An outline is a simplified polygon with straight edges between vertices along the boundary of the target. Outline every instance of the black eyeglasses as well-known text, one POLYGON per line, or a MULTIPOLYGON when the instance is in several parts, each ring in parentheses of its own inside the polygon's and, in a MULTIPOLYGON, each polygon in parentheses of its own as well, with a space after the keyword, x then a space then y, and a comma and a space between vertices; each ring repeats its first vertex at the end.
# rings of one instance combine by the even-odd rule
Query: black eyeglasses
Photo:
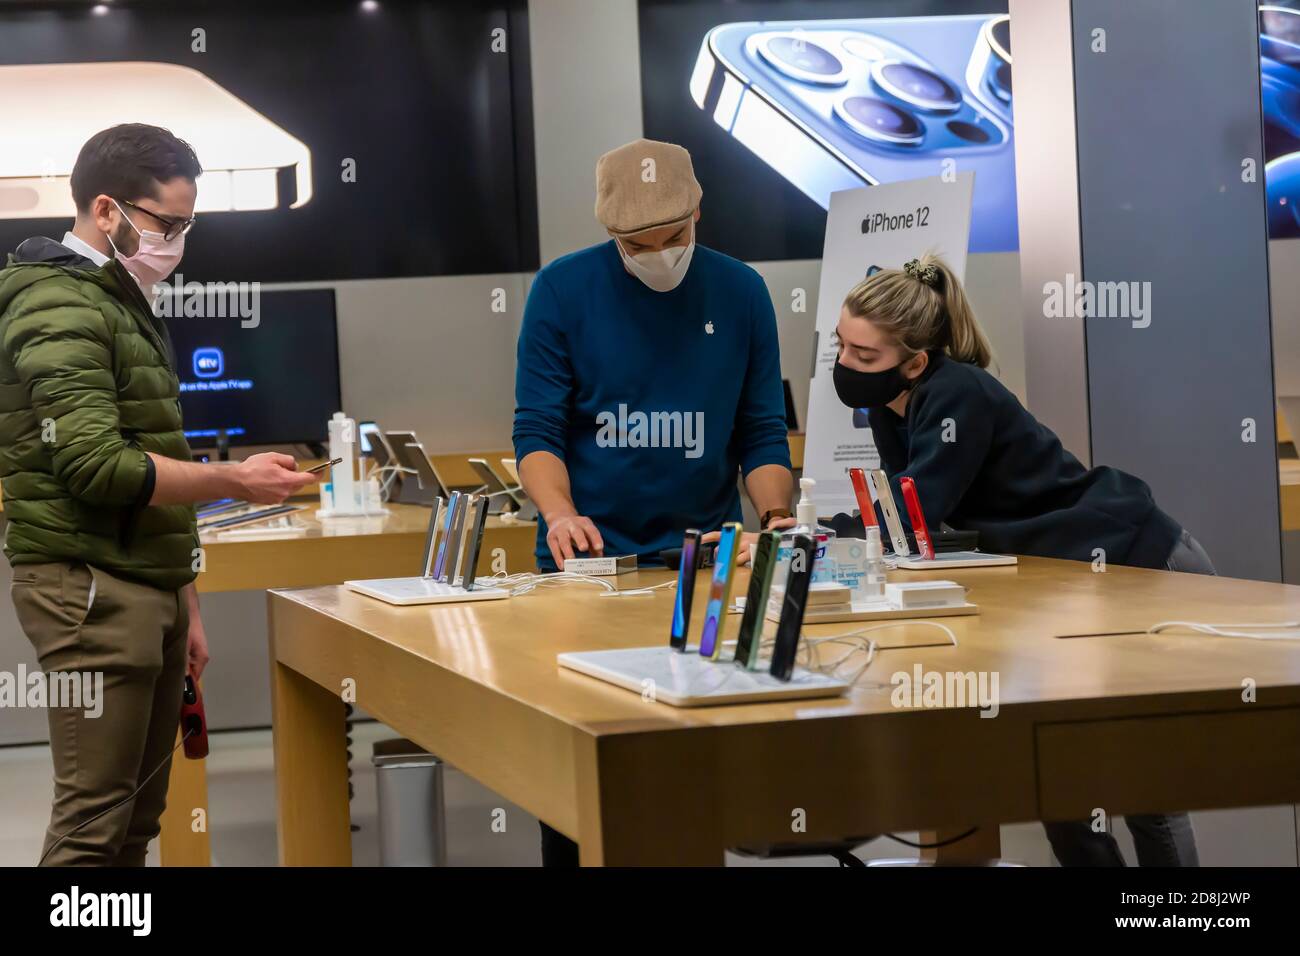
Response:
POLYGON ((196 222, 197 216, 182 220, 167 218, 124 199, 115 200, 130 208, 144 213, 164 225, 164 238, 170 241, 188 232, 196 222))

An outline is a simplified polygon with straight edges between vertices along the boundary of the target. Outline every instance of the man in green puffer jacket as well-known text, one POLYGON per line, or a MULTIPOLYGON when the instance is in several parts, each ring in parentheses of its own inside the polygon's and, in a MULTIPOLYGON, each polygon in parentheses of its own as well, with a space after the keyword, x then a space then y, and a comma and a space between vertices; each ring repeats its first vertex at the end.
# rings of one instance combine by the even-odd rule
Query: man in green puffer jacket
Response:
POLYGON ((177 267, 193 217, 200 166, 191 147, 162 128, 129 123, 97 133, 81 149, 70 179, 77 218, 61 242, 39 237, 22 242, 0 273, 0 477, 15 610, 46 674, 55 795, 42 861, 49 864, 143 865, 148 842, 159 832, 186 668, 198 675, 209 657, 193 584, 199 559, 193 502, 227 497, 277 504, 312 480, 289 456, 264 453, 235 464, 195 464, 182 431, 178 381, 166 326, 152 312, 152 289, 177 267))

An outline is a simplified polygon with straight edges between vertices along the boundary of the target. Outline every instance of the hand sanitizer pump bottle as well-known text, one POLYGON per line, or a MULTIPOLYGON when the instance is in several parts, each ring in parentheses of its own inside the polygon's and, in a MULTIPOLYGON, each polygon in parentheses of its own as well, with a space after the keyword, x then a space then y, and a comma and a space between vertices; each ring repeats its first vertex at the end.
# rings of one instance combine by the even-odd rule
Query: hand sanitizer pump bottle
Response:
POLYGON ((885 597, 886 578, 882 544, 879 527, 873 526, 867 529, 866 548, 866 573, 862 578, 861 598, 870 601, 883 601, 885 597))
POLYGON ((341 411, 334 414, 328 426, 330 459, 341 458, 342 462, 330 469, 334 511, 344 513, 356 512, 357 504, 354 470, 356 459, 356 424, 341 411))
POLYGON ((783 586, 793 551, 793 540, 796 534, 806 534, 814 539, 814 561, 811 581, 812 585, 834 581, 834 569, 830 555, 830 547, 836 536, 835 530, 818 524, 816 506, 810 495, 817 483, 813 478, 800 478, 801 497, 796 509, 796 526, 782 530, 777 555, 778 563, 772 584, 783 586))

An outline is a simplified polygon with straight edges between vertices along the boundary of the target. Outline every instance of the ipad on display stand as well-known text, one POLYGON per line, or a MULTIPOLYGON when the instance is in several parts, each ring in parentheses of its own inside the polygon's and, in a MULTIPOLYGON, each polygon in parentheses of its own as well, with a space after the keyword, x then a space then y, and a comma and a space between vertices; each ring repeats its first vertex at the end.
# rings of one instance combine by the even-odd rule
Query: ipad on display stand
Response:
POLYGON ((438 496, 448 497, 450 492, 433 467, 420 441, 412 431, 389 431, 385 436, 395 464, 400 467, 400 483, 392 499, 401 503, 429 505, 438 496))
POLYGON ((505 511, 513 511, 518 509, 518 504, 512 492, 491 467, 486 459, 478 458, 467 458, 468 463, 473 469, 483 485, 484 495, 489 505, 489 514, 499 514, 505 511))
POLYGON ((477 458, 468 458, 469 463, 495 496, 499 490, 508 495, 514 504, 515 517, 520 520, 533 521, 537 520, 537 508, 523 489, 518 477, 517 469, 513 467, 514 459, 501 459, 502 470, 506 473, 499 472, 487 459, 477 458))

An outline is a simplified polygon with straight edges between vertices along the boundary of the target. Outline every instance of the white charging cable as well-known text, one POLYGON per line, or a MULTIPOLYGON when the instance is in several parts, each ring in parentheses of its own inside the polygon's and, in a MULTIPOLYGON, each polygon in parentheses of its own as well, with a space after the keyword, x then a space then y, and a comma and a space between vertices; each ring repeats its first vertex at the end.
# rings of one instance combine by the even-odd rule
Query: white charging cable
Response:
POLYGON ((1245 638, 1259 640, 1300 640, 1300 622, 1292 621, 1277 623, 1227 623, 1213 624, 1201 622, 1179 621, 1166 621, 1155 624, 1148 628, 1147 633, 1156 634, 1176 628, 1188 629, 1197 633, 1211 636, 1245 638), (1290 633, 1255 633, 1251 631, 1270 631, 1290 633))
POLYGON ((367 478, 374 477, 380 481, 380 495, 383 502, 387 503, 391 494, 394 481, 399 473, 405 470, 398 466, 388 465, 372 469, 367 478))
POLYGON ((659 590, 676 588, 676 580, 671 580, 657 585, 631 589, 620 590, 610 581, 603 577, 572 572, 557 571, 548 573, 522 572, 511 574, 498 573, 489 579, 494 587, 507 588, 512 597, 528 593, 540 587, 577 583, 595 584, 602 589, 601 597, 645 596, 659 590))
MULTIPOLYGON (((944 632, 953 646, 959 645, 955 633, 947 626, 939 622, 918 620, 899 620, 880 623, 840 634, 817 636, 802 635, 800 652, 805 668, 833 677, 846 680, 850 684, 856 684, 874 661, 878 645, 876 641, 862 636, 870 632, 884 629, 919 626, 936 628, 944 632), (822 663, 820 659, 820 647, 825 644, 844 645, 849 649, 829 663, 822 663), (852 677, 840 677, 838 672, 843 665, 855 655, 863 652, 867 655, 865 661, 853 672, 852 677)), ((774 639, 765 639, 764 646, 773 645, 774 639)))
POLYGON ((607 591, 615 591, 614 585, 600 577, 569 572, 559 571, 547 573, 523 572, 509 575, 497 574, 490 579, 494 586, 507 588, 512 597, 528 593, 540 587, 573 583, 595 584, 607 591))
POLYGON ((629 589, 614 589, 599 596, 604 597, 615 597, 638 596, 649 595, 659 590, 666 589, 671 590, 677 587, 677 581, 674 579, 656 585, 629 589))

